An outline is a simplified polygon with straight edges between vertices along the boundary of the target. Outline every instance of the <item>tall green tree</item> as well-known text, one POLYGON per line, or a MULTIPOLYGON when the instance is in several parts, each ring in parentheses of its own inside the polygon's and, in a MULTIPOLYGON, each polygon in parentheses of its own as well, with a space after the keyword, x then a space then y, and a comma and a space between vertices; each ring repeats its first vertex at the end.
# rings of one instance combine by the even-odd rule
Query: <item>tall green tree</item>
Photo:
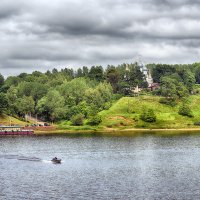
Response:
POLYGON ((92 66, 89 72, 89 77, 90 79, 95 80, 99 82, 104 80, 104 72, 102 66, 92 66))
POLYGON ((89 88, 87 80, 84 78, 76 78, 71 81, 63 83, 59 88, 59 90, 62 96, 64 97, 66 104, 71 105, 78 105, 84 98, 85 91, 89 88))
POLYGON ((3 75, 0 74, 0 89, 4 84, 4 80, 5 82, 3 75))
POLYGON ((1 114, 7 110, 8 108, 8 101, 6 95, 4 93, 0 93, 0 114, 1 114))
POLYGON ((37 108, 38 113, 42 116, 46 116, 44 117, 48 120, 54 121, 53 122, 60 119, 64 119, 66 114, 66 110, 64 98, 62 97, 58 91, 54 90, 50 90, 45 97, 38 101, 37 108))
POLYGON ((86 77, 88 77, 89 71, 88 67, 84 66, 83 65, 82 73, 83 71, 83 76, 86 77))
POLYGON ((107 80, 111 85, 113 89, 114 93, 117 93, 119 85, 118 86, 119 78, 119 74, 115 67, 113 66, 108 66, 106 72, 106 76, 107 80))
POLYGON ((189 91, 191 93, 192 93, 196 79, 195 81, 195 75, 189 70, 184 70, 182 78, 185 85, 189 91))
POLYGON ((188 95, 188 91, 186 87, 185 85, 184 87, 184 84, 176 79, 169 76, 165 76, 161 78, 161 95, 167 98, 171 98, 175 99, 184 97, 188 95))
POLYGON ((28 96, 24 96, 22 97, 17 99, 16 105, 17 111, 18 109, 19 114, 24 116, 26 114, 34 113, 35 103, 32 97, 31 96, 27 97, 28 96))
POLYGON ((167 76, 172 74, 176 72, 176 70, 175 66, 166 64, 153 64, 155 65, 151 65, 152 69, 152 75, 154 82, 160 83, 161 82, 161 78, 164 76, 167 76))

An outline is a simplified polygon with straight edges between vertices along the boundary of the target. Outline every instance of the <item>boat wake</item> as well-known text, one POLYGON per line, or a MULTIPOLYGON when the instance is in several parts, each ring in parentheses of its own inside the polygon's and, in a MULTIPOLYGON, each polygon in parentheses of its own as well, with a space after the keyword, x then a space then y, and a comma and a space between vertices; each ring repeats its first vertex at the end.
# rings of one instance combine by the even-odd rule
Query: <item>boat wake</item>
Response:
POLYGON ((21 160, 30 161, 34 161, 41 162, 42 160, 42 159, 35 157, 31 157, 21 156, 16 159, 21 160))
POLYGON ((53 163, 49 160, 42 160, 42 162, 47 163, 53 163))
POLYGON ((52 163, 52 161, 50 160, 45 160, 37 157, 33 157, 20 155, 15 155, 11 154, 9 155, 5 154, 7 155, 0 155, 0 159, 12 159, 22 161, 26 161, 39 162, 48 163, 52 163))
POLYGON ((0 155, 0 158, 7 159, 13 159, 18 160, 31 161, 40 162, 43 160, 41 159, 36 157, 32 157, 19 155, 0 155))

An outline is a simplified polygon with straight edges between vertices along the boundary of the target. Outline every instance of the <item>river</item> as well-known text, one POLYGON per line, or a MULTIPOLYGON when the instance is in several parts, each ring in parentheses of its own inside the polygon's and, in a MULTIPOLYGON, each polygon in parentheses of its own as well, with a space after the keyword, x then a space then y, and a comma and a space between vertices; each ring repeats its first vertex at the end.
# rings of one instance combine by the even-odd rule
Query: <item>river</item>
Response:
POLYGON ((163 137, 150 135, 133 137, 74 137, 64 136, 6 137, 0 137, 0 199, 5 200, 32 199, 45 200, 92 199, 124 199, 122 200, 134 199, 200 199, 200 135, 187 136, 189 135, 163 137), (53 164, 49 161, 56 156, 63 159, 62 164, 53 164), (35 157, 38 159, 33 161, 31 157, 35 157))

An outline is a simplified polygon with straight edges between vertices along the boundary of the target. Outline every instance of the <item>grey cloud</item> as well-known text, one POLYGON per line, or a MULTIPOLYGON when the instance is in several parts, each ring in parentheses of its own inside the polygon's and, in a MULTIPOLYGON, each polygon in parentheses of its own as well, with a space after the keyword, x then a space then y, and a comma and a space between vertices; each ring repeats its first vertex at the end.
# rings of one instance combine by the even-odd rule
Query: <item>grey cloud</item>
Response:
POLYGON ((12 0, 1 0, 0 5, 0 18, 1 20, 13 17, 18 15, 23 14, 23 9, 25 9, 25 2, 22 0, 18 0, 17 3, 12 0))
POLYGON ((43 71, 56 67, 71 66, 96 65, 119 64, 123 62, 133 62, 134 57, 139 53, 146 62, 187 63, 195 62, 199 60, 200 34, 200 2, 196 0, 106 0, 59 0, 50 2, 47 0, 36 0, 32 1, 22 0, 1 0, 0 15, 0 41, 2 50, 0 54, 0 72, 7 75, 19 73, 23 71, 31 72, 38 69, 43 71))

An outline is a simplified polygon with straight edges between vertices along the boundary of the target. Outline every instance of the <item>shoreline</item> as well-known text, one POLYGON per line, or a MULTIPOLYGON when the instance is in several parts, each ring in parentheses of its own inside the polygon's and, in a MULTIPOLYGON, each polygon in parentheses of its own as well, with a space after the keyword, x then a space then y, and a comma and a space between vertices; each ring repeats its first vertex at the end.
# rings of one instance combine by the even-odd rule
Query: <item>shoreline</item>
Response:
POLYGON ((196 134, 199 132, 200 135, 200 128, 180 128, 174 129, 176 128, 170 129, 140 129, 131 128, 127 129, 114 129, 96 130, 60 130, 60 129, 49 131, 43 131, 35 130, 34 134, 37 135, 105 135, 109 136, 120 135, 132 135, 149 134, 158 134, 156 133, 163 135, 180 134, 184 134, 194 132, 192 133, 196 134))

